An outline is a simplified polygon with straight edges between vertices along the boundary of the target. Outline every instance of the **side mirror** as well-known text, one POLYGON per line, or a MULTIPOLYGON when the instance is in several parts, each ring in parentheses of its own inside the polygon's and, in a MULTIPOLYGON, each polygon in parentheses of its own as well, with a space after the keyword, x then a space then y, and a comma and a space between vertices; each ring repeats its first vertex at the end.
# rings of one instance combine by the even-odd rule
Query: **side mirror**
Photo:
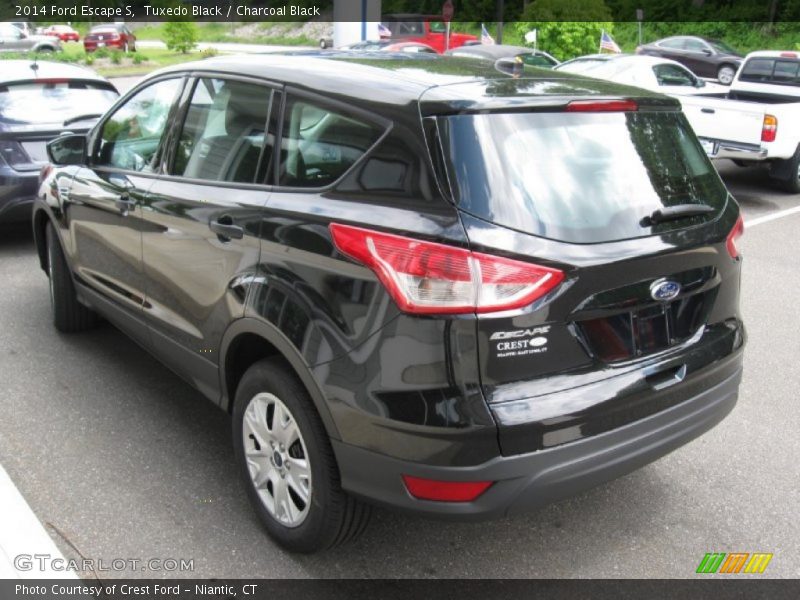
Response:
POLYGON ((85 164, 86 160, 87 138, 85 134, 64 134, 53 140, 47 144, 47 155, 52 164, 57 166, 80 165, 85 164))
POLYGON ((701 53, 706 56, 710 56, 714 53, 709 49, 705 48, 706 49, 701 50, 701 53))
POLYGON ((702 79, 698 78, 694 87, 701 88, 706 86, 706 82, 702 79))

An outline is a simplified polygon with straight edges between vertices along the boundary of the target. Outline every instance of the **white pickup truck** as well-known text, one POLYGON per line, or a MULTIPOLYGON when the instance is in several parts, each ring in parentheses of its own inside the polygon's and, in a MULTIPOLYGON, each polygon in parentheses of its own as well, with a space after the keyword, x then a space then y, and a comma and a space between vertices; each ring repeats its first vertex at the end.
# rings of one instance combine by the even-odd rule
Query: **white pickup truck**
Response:
POLYGON ((727 93, 723 95, 708 95, 678 96, 687 117, 709 156, 713 159, 730 158, 741 166, 767 161, 771 174, 789 192, 800 193, 800 51, 758 51, 746 56, 727 93))

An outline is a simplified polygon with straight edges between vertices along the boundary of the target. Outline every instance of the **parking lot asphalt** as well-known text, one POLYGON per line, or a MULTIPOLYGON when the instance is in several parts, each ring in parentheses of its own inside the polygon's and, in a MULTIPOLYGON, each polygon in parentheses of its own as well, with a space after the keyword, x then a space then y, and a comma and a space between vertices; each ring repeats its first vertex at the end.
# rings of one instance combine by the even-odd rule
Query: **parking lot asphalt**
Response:
MULTIPOLYGON (((795 213, 747 229, 741 244, 744 255, 742 303, 749 335, 740 400, 734 412, 711 432, 660 460, 625 477, 568 500, 525 515, 477 524, 443 523, 377 509, 368 532, 355 544, 316 556, 295 556, 284 552, 263 534, 238 482, 229 436, 230 418, 108 324, 83 335, 60 335, 51 326, 46 276, 38 268, 31 238, 26 231, 0 233, 0 462, 65 556, 98 560, 167 558, 193 560, 193 572, 118 571, 82 574, 87 577, 429 577, 691 577, 706 552, 773 552, 765 577, 800 576, 800 539, 798 470, 800 415, 797 392, 800 375, 800 314, 797 310, 800 213, 795 213)), ((800 205, 800 198, 771 188, 761 172, 721 166, 727 184, 742 205, 746 221, 800 205)))

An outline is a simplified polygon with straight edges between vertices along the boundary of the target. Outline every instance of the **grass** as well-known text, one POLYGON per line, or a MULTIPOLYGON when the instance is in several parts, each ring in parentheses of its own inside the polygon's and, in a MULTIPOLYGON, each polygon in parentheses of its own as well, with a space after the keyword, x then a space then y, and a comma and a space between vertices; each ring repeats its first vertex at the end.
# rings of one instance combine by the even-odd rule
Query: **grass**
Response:
MULTIPOLYGON (((272 29, 282 30, 282 33, 275 35, 260 34, 257 28, 252 34, 245 37, 237 34, 237 30, 243 23, 197 22, 198 34, 198 42, 215 42, 261 44, 282 45, 292 46, 297 45, 305 45, 316 46, 319 40, 313 40, 305 36, 291 36, 287 34, 303 23, 288 23, 271 22, 264 24, 272 29)), ((137 28, 135 32, 137 39, 146 40, 163 40, 164 34, 164 23, 158 23, 137 28)))

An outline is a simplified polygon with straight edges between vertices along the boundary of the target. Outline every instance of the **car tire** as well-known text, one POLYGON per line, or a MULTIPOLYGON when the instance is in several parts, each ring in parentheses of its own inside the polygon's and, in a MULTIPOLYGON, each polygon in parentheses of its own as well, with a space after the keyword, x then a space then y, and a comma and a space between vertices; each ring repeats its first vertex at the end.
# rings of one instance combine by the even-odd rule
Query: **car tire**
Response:
POLYGON ((784 191, 791 193, 800 193, 800 147, 799 145, 793 157, 786 160, 782 166, 786 169, 784 177, 779 180, 780 184, 784 191))
POLYGON ((261 522, 271 537, 279 544, 290 551, 308 553, 328 549, 353 540, 365 530, 372 508, 342 491, 339 472, 330 442, 321 419, 306 389, 281 359, 269 358, 253 364, 245 373, 236 391, 232 424, 235 455, 250 500, 261 522))
POLYGON ((717 72, 717 79, 720 84, 725 85, 731 85, 736 73, 736 67, 729 64, 725 64, 720 66, 717 72))
POLYGON ((129 46, 128 42, 125 42, 122 49, 125 54, 129 53, 129 46))
POLYGON ((323 49, 323 50, 328 48, 328 40, 324 38, 321 38, 319 44, 320 48, 323 49))
POLYGON ((42 47, 38 47, 35 51, 37 53, 47 54, 54 53, 56 49, 50 46, 40 46, 42 47))
POLYGON ((88 330, 95 326, 98 319, 96 313, 80 303, 75 292, 74 285, 66 259, 55 229, 52 223, 48 223, 46 230, 46 236, 50 298, 54 325, 58 331, 65 333, 73 333, 88 330))

